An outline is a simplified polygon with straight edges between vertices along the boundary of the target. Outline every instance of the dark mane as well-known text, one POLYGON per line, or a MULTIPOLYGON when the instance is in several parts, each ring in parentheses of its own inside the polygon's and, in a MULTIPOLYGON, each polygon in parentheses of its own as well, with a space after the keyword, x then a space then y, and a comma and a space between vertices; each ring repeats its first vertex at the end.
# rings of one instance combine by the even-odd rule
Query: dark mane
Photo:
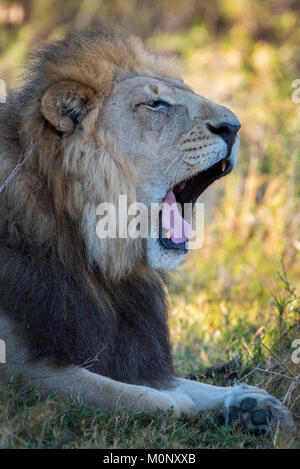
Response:
POLYGON ((15 250, 5 248, 1 239, 0 264, 0 288, 1 306, 9 317, 14 319, 22 336, 26 341, 34 358, 48 357, 53 363, 60 365, 74 364, 87 367, 92 371, 124 382, 157 386, 165 384, 172 378, 172 366, 167 321, 167 315, 164 284, 160 278, 146 271, 137 273, 127 279, 114 284, 107 284, 98 271, 97 290, 98 301, 86 290, 86 286, 75 272, 66 272, 60 264, 53 265, 47 258, 41 258, 30 253, 22 255, 15 250))
MULTIPOLYGON (((0 306, 6 316, 14 320, 20 335, 25 339, 33 358, 46 357, 58 365, 72 364, 89 367, 92 371, 124 382, 157 386, 169 381, 173 372, 167 323, 165 288, 162 278, 147 266, 141 256, 131 273, 119 280, 109 280, 99 266, 89 264, 79 222, 79 202, 73 200, 73 190, 79 178, 64 171, 62 163, 63 148, 61 135, 44 120, 41 111, 41 99, 47 88, 60 80, 80 80, 91 87, 104 99, 109 92, 113 77, 122 66, 133 71, 135 66, 149 68, 168 76, 165 61, 155 61, 152 56, 146 54, 138 41, 117 36, 86 33, 49 46, 32 58, 24 88, 9 95, 7 103, 0 105, 0 186, 15 168, 20 158, 30 154, 30 157, 0 194, 0 306)), ((84 150, 78 148, 87 159, 94 155, 84 155, 84 150)))

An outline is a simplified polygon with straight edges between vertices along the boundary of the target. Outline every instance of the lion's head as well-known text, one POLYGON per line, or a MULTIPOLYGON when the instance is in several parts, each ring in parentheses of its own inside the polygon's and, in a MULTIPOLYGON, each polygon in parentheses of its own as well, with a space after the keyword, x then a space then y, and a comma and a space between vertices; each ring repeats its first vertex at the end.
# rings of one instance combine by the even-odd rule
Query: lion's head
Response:
POLYGON ((195 201, 213 181, 230 172, 235 165, 239 144, 237 135, 240 125, 235 115, 228 109, 199 96, 181 80, 175 62, 149 54, 135 37, 87 32, 50 45, 32 58, 27 82, 21 91, 12 94, 6 106, 10 113, 11 138, 8 143, 10 156, 2 168, 2 177, 14 168, 21 153, 25 156, 30 154, 22 170, 15 176, 19 182, 5 189, 22 199, 25 230, 28 236, 46 250, 55 242, 62 259, 67 251, 76 250, 85 255, 88 264, 100 266, 102 272, 117 279, 131 272, 138 265, 146 263, 154 268, 169 269, 178 265, 186 255, 185 233, 182 240, 161 238, 162 217, 158 220, 156 228, 157 237, 146 239, 119 238, 115 239, 98 239, 96 232, 97 219, 96 208, 101 202, 111 202, 118 209, 119 195, 127 194, 127 203, 142 202, 148 207, 153 203, 176 201, 181 204, 195 201))

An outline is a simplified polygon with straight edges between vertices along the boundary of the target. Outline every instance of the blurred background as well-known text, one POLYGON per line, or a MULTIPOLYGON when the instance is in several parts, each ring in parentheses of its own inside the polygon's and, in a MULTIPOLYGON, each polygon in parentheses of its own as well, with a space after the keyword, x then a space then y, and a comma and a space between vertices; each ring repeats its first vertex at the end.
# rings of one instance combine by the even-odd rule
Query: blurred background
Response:
POLYGON ((172 276, 171 289, 172 293, 170 322, 176 355, 176 367, 183 373, 200 373, 204 367, 237 359, 242 363, 240 370, 261 362, 280 361, 291 362, 291 341, 300 336, 299 303, 300 271, 300 148, 299 143, 300 105, 292 101, 292 81, 300 77, 300 0, 87 0, 25 0, 11 1, 0 0, 0 78, 6 81, 7 86, 13 86, 22 70, 23 63, 28 53, 42 46, 44 41, 59 39, 70 33, 90 26, 100 28, 104 26, 124 30, 141 36, 152 50, 177 56, 183 63, 184 79, 200 94, 229 107, 237 114, 242 123, 240 156, 236 172, 216 185, 217 193, 212 221, 206 226, 204 247, 193 253, 186 264, 172 276))

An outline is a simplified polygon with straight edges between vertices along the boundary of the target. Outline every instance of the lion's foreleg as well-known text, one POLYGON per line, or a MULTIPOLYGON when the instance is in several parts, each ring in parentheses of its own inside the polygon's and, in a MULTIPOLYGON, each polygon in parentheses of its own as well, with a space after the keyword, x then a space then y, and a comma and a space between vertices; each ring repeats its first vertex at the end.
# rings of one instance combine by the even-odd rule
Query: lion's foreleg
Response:
POLYGON ((192 399, 195 405, 196 411, 214 408, 222 406, 229 395, 231 391, 231 387, 221 387, 207 384, 182 378, 177 378, 176 383, 176 387, 174 388, 174 392, 187 395, 192 399))
POLYGON ((251 431, 264 430, 268 430, 271 423, 278 423, 283 429, 294 429, 293 419, 289 411, 283 406, 279 400, 269 394, 265 390, 245 384, 237 384, 231 387, 220 387, 181 378, 178 378, 173 392, 186 395, 193 400, 196 410, 202 410, 215 408, 219 408, 225 417, 225 422, 229 422, 232 420, 240 420, 244 427, 251 431))
POLYGON ((73 366, 60 367, 52 366, 45 360, 39 361, 25 362, 20 369, 25 381, 33 383, 48 393, 54 393, 62 397, 71 396, 69 397, 77 399, 82 403, 87 404, 105 410, 113 410, 119 408, 126 408, 131 410, 142 411, 150 413, 154 412, 158 409, 165 411, 172 409, 176 415, 186 414, 192 416, 195 412, 194 404, 188 396, 174 394, 167 391, 159 391, 150 387, 127 384, 93 373, 84 368, 73 366))
POLYGON ((192 399, 187 396, 167 391, 161 391, 145 386, 132 385, 116 381, 94 373, 85 368, 71 365, 63 367, 51 365, 48 360, 31 360, 27 347, 18 335, 12 322, 8 320, 4 314, 0 312, 0 338, 6 347, 6 358, 5 363, 0 363, 0 379, 7 380, 16 373, 21 373, 24 382, 32 382, 44 391, 64 397, 69 395, 73 398, 79 399, 79 401, 105 410, 112 410, 119 407, 148 412, 153 412, 157 409, 166 410, 173 408, 175 415, 185 414, 190 415, 195 414, 195 408, 192 399))

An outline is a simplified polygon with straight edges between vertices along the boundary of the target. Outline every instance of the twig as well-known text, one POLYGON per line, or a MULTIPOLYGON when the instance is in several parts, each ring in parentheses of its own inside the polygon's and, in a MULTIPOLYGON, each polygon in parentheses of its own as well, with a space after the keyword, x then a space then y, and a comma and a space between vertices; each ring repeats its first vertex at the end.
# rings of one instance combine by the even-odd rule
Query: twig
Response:
POLYGON ((21 151, 18 162, 16 166, 12 171, 5 179, 3 183, 1 184, 0 189, 0 193, 2 192, 9 183, 15 176, 20 169, 21 169, 32 153, 36 145, 36 143, 33 143, 31 146, 30 150, 26 157, 21 161, 20 161, 23 154, 23 150, 21 151))
POLYGON ((295 376, 290 376, 286 375, 276 372, 269 370, 263 369, 259 367, 255 368, 259 371, 266 373, 272 374, 278 376, 289 379, 296 382, 296 381, 300 381, 299 380, 298 376, 294 377, 295 376))
POLYGON ((262 342, 259 343, 265 348, 265 349, 269 351, 269 352, 275 359, 281 363, 291 375, 295 377, 295 376, 294 372, 290 370, 284 362, 284 360, 280 360, 280 358, 273 352, 262 342))

